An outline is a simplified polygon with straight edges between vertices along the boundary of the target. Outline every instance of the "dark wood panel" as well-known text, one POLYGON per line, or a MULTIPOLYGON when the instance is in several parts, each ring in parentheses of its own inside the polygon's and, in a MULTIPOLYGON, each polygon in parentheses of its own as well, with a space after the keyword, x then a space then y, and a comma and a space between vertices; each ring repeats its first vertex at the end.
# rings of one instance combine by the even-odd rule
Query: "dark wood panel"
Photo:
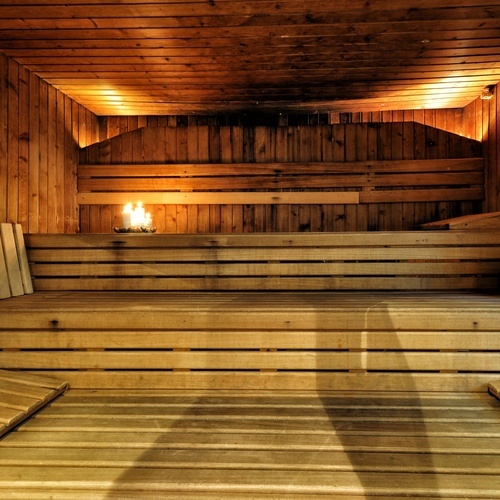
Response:
POLYGON ((425 125, 413 122, 393 122, 405 116, 391 113, 390 121, 362 123, 292 126, 233 125, 200 125, 198 118, 183 123, 177 118, 167 127, 148 127, 122 134, 82 151, 79 169, 81 202, 85 203, 84 191, 95 193, 98 206, 82 207, 82 215, 92 211, 96 227, 88 232, 109 232, 121 223, 121 207, 112 205, 112 192, 125 192, 140 198, 140 192, 163 191, 252 190, 300 190, 359 191, 361 200, 368 206, 315 204, 291 206, 256 205, 249 203, 217 206, 216 196, 212 206, 145 206, 155 217, 155 225, 163 232, 220 232, 388 230, 414 229, 421 223, 452 215, 472 213, 483 196, 480 150, 478 144, 454 134, 433 132, 425 125), (127 163, 137 156, 137 164, 127 163), (155 143, 162 147, 149 149, 155 143))

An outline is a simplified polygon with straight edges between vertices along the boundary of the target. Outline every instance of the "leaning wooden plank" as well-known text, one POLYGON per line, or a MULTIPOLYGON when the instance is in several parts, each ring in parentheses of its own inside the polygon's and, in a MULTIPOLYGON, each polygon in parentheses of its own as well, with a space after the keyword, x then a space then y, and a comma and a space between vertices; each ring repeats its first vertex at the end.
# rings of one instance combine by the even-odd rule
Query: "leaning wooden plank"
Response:
POLYGON ((10 289, 12 296, 19 296, 24 294, 24 290, 16 245, 14 237, 13 227, 12 224, 6 223, 0 223, 0 232, 7 271, 10 289))
POLYGON ((11 294, 8 275, 6 262, 4 253, 2 245, 0 240, 0 299, 10 298, 11 294))
POLYGON ((27 255, 22 228, 21 224, 14 224, 14 234, 21 274, 24 291, 25 294, 29 294, 33 293, 33 288, 27 255))

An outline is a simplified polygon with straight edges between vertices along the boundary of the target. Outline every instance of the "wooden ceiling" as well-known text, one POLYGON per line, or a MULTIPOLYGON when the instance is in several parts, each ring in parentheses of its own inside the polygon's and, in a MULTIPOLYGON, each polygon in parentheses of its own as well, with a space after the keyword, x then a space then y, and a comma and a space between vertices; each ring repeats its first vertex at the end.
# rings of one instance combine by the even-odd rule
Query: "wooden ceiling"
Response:
POLYGON ((0 49, 46 81, 98 115, 197 114, 262 112, 285 113, 347 112, 436 108, 461 108, 477 98, 484 87, 496 84, 500 79, 500 0, 105 0, 2 0, 0 7, 0 49))

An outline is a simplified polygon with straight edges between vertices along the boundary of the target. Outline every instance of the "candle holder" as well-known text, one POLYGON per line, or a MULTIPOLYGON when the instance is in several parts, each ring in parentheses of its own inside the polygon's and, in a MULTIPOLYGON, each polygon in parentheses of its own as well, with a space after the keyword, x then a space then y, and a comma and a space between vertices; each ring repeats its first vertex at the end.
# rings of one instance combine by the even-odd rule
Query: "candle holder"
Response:
POLYGON ((114 232, 119 233, 136 233, 151 234, 156 233, 157 229, 156 227, 146 228, 148 227, 113 227, 114 232))

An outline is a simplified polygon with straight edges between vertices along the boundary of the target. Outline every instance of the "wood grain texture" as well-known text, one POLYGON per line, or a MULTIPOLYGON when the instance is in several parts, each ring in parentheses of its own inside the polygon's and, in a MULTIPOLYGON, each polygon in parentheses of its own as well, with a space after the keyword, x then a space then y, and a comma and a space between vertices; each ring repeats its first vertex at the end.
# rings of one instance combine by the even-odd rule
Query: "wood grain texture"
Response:
POLYGON ((174 126, 141 128, 103 141, 81 151, 78 172, 78 200, 82 213, 92 212, 94 227, 84 231, 108 233, 121 224, 121 206, 128 202, 142 201, 154 216, 154 222, 162 232, 189 233, 205 232, 207 227, 216 233, 276 232, 283 228, 296 232, 391 230, 415 229, 420 222, 435 220, 437 210, 443 206, 443 214, 467 214, 477 209, 484 197, 484 167, 479 145, 450 133, 439 134, 417 123, 359 123, 302 126, 220 125, 200 125, 201 120, 193 120, 194 125, 174 122, 174 126), (213 206, 219 203, 221 207, 207 214, 206 205, 213 206), (204 216, 204 224, 197 223, 201 205, 204 216), (165 149, 155 150, 154 144, 165 145, 165 149), (421 142, 414 142, 415 135, 422 137, 421 142), (291 206, 273 207, 276 203, 291 206), (363 207, 352 207, 360 201, 363 207), (200 156, 199 150, 209 151, 200 156), (432 141, 426 137, 436 135, 432 141))
POLYGON ((137 234, 57 236, 28 235, 28 253, 36 290, 267 290, 446 290, 497 289, 500 253, 500 241, 496 233, 474 232, 400 232, 390 233, 328 233, 308 234, 286 233, 239 235, 143 235, 137 234))
POLYGON ((7 433, 13 429, 47 404, 52 400, 66 391, 68 387, 67 382, 43 376, 38 376, 25 373, 7 371, 2 369, 0 372, 0 435, 7 433))
POLYGON ((498 336, 499 312, 498 296, 468 293, 307 292, 303 290, 296 292, 94 292, 38 292, 18 298, 6 307, 0 302, 0 339, 4 348, 0 355, 2 365, 67 379, 74 388, 127 388, 133 390, 145 385, 151 389, 199 389, 350 390, 357 393, 369 391, 486 391, 488 383, 500 377, 498 336))
POLYGON ((371 499, 382 496, 400 499, 411 495, 426 499, 449 498, 499 498, 498 469, 498 443, 499 402, 487 394, 409 392, 358 394, 342 391, 306 391, 148 390, 71 390, 0 443, 0 490, 17 499, 27 494, 32 498, 74 498, 78 495, 91 498, 176 498, 216 498, 316 498, 341 495, 350 500, 371 499))
POLYGON ((199 1, 138 3, 122 0, 119 13, 111 4, 99 4, 94 0, 83 0, 79 3, 18 1, 11 8, 7 5, 0 9, 1 46, 6 53, 71 98, 99 116, 227 114, 274 113, 386 113, 388 109, 407 110, 462 108, 479 96, 483 88, 496 83, 500 72, 497 60, 498 5, 486 2, 450 1, 437 4, 428 1, 414 5, 403 5, 387 0, 376 6, 360 1, 338 1, 334 6, 322 0, 310 0, 306 6, 298 0, 289 0, 278 8, 274 2, 246 2, 227 0, 215 5, 199 1))

